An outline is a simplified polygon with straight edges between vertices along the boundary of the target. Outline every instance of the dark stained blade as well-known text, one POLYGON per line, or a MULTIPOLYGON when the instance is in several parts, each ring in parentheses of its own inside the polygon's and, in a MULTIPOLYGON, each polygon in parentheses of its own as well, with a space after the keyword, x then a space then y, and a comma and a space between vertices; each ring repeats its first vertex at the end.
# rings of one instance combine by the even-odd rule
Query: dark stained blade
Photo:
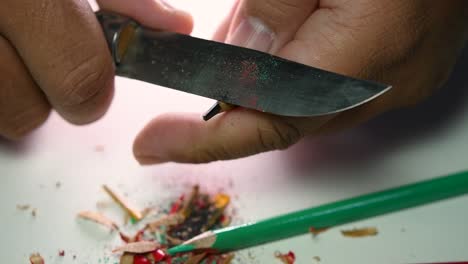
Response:
MULTIPOLYGON (((117 58, 116 71, 118 75, 147 82, 231 104, 283 116, 315 116, 339 112, 362 104, 378 96, 391 88, 387 85, 351 78, 294 62, 253 50, 170 32, 157 31, 136 25, 134 33, 121 58, 117 58)), ((100 16, 108 41, 115 53, 119 48, 114 33, 118 34, 119 23, 104 23, 100 16)))

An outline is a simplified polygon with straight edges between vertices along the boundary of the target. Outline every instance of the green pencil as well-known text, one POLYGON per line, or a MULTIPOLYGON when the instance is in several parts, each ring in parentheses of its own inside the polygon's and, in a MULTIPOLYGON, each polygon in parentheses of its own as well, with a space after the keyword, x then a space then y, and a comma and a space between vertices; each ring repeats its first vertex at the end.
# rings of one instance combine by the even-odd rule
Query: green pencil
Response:
POLYGON ((237 250, 262 244, 298 235, 308 233, 311 228, 318 230, 397 211, 468 193, 468 171, 447 176, 419 182, 336 202, 275 217, 252 223, 210 231, 204 233, 182 244, 169 249, 168 254, 173 255, 179 253, 202 249, 214 250, 218 252, 225 252, 237 250))

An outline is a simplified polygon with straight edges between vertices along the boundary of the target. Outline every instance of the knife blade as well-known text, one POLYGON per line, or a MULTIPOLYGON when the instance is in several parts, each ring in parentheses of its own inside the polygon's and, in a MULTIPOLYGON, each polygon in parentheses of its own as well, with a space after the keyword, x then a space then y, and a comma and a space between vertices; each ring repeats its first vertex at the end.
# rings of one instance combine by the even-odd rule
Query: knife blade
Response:
POLYGON ((283 116, 302 117, 310 117, 335 113, 347 110, 369 101, 389 90, 390 86, 370 81, 356 79, 291 61, 262 52, 176 33, 154 30, 140 25, 132 19, 113 13, 98 11, 97 15, 114 59, 117 75, 150 83, 209 98, 229 104, 283 116))

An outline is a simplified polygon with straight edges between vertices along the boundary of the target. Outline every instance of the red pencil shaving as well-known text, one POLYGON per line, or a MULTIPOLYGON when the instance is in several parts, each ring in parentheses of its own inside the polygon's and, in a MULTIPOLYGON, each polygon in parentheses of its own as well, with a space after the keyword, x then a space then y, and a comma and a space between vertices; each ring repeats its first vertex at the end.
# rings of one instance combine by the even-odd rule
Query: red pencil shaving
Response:
POLYGON ((285 254, 283 254, 278 251, 276 252, 275 253, 275 257, 277 258, 285 264, 294 264, 296 259, 295 254, 291 251, 285 254))

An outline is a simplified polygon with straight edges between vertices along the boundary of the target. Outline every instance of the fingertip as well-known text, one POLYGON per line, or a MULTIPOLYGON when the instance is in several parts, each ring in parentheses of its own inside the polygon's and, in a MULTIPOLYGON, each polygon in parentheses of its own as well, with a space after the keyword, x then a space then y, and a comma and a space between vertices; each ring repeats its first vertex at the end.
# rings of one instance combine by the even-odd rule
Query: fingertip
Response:
POLYGON ((190 162, 189 151, 184 151, 184 145, 186 150, 194 146, 190 141, 190 137, 185 136, 188 131, 192 131, 192 136, 198 137, 196 126, 199 126, 199 117, 191 114, 187 114, 167 113, 159 116, 150 121, 139 133, 134 140, 133 149, 133 153, 138 162, 143 165, 158 164, 170 161, 183 162, 190 162))
POLYGON ((108 111, 114 95, 114 85, 115 79, 112 67, 107 67, 103 69, 103 73, 99 78, 94 81, 89 83, 87 89, 92 92, 88 95, 70 103, 70 101, 66 104, 60 104, 54 105, 57 111, 64 119, 73 124, 78 125, 83 125, 91 123, 103 117, 108 111))
POLYGON ((179 10, 175 11, 179 14, 176 15, 181 19, 177 20, 178 25, 175 27, 173 28, 177 29, 175 31, 182 34, 189 34, 193 31, 194 23, 193 16, 189 13, 185 11, 179 10))
POLYGON ((166 161, 164 161, 156 157, 150 156, 139 156, 135 155, 135 157, 139 164, 142 166, 156 165, 159 164, 166 163, 166 161))
POLYGON ((213 161, 235 159, 267 151, 286 148, 297 141, 302 136, 298 129, 288 124, 281 118, 263 113, 240 108, 238 108, 217 116, 208 122, 203 121, 199 114, 166 114, 154 119, 139 133, 134 142, 133 151, 136 158, 140 163, 145 164, 154 162, 158 163, 173 161, 183 163, 207 163, 213 161))

